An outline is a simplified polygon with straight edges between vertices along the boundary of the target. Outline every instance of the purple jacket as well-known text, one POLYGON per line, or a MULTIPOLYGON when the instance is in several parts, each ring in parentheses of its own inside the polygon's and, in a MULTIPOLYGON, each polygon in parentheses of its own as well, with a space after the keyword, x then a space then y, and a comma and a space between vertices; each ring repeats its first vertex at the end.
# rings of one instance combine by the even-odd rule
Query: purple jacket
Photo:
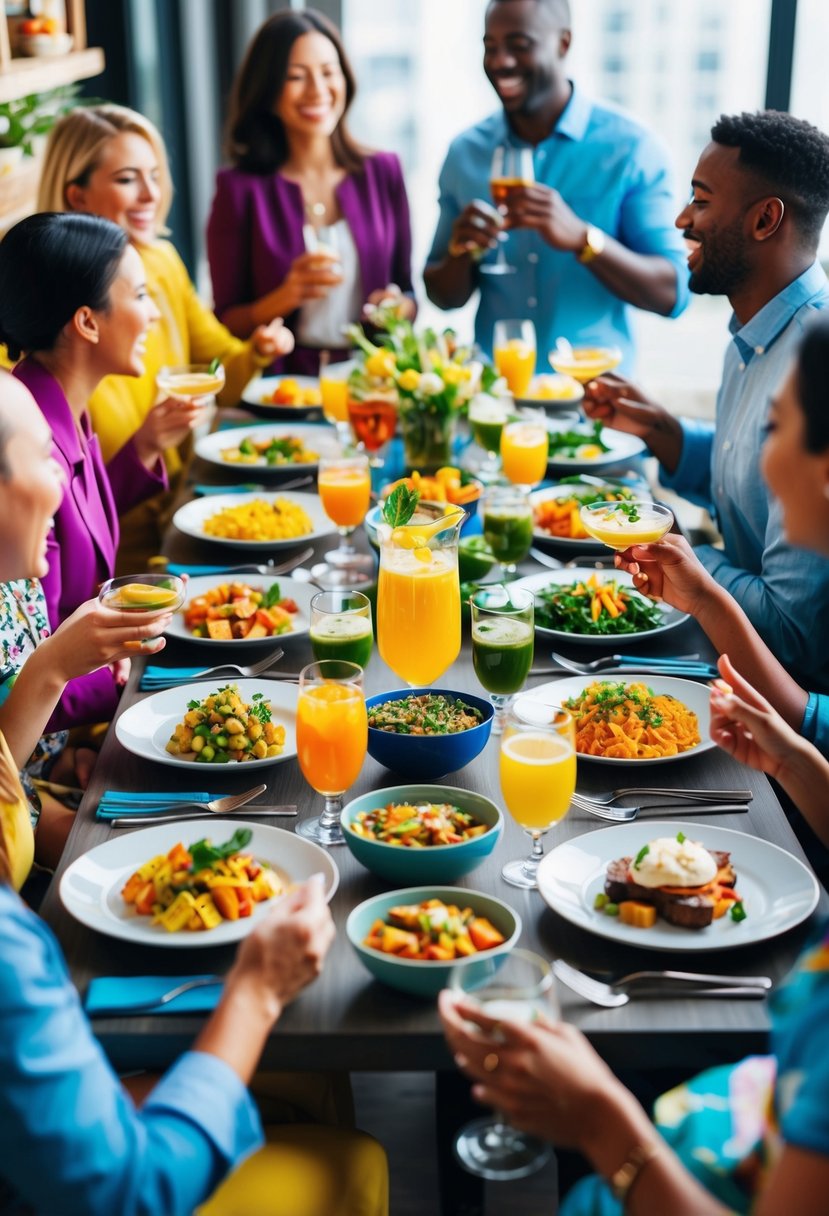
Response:
MULTIPOLYGON (((83 603, 96 595, 101 582, 112 576, 119 536, 118 516, 143 499, 168 487, 162 461, 150 473, 139 459, 131 440, 105 466, 87 414, 82 417, 82 435, 78 432, 66 396, 56 379, 35 361, 26 358, 12 372, 29 389, 52 430, 53 442, 52 453, 65 475, 64 497, 54 517, 54 526, 47 543, 48 574, 42 580, 50 625, 54 629, 83 603)), ((111 719, 117 705, 118 691, 110 668, 104 667, 69 682, 47 726, 47 732, 111 719)))
MULTIPOLYGON (((218 172, 216 190, 207 227, 207 247, 217 316, 221 319, 231 306, 253 302, 282 284, 293 261, 306 251, 303 239, 304 205, 300 185, 283 178, 279 172, 264 177, 233 168, 225 168, 218 172)), ((351 230, 359 258, 364 300, 375 290, 395 281, 404 293, 412 293, 410 216, 401 167, 396 154, 380 152, 368 156, 361 171, 345 177, 336 192, 341 211, 351 230)), ((275 362, 272 371, 314 375, 318 371, 319 351, 298 346, 288 358, 275 362)), ((289 328, 295 329, 299 311, 284 319, 289 328)))

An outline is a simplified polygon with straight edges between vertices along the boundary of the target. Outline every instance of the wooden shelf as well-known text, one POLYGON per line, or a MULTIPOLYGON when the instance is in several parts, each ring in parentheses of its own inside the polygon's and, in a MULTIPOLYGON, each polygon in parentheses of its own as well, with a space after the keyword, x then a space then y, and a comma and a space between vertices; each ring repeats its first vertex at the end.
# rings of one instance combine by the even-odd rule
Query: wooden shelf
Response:
POLYGON ((14 58, 0 74, 0 102, 7 102, 35 92, 41 92, 100 74, 104 69, 104 54, 100 48, 90 48, 52 57, 14 58))

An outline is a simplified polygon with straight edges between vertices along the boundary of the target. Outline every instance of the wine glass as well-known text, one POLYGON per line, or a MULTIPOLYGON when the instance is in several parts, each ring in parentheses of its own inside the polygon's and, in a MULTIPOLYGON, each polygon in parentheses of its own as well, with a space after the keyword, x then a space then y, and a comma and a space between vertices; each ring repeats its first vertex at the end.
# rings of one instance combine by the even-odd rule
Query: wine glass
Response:
POLYGON ((614 346, 580 346, 574 347, 566 339, 559 337, 556 346, 548 355, 548 361, 557 373, 569 376, 584 384, 611 370, 622 361, 622 350, 614 346))
MULTIPOLYGON (((529 146, 519 147, 510 144, 501 144, 494 149, 490 175, 490 188, 495 205, 502 214, 508 207, 511 196, 524 187, 533 183, 535 179, 532 150, 529 146)), ((498 247, 495 259, 491 261, 482 261, 479 265, 480 272, 485 274, 500 275, 515 273, 517 268, 507 261, 504 245, 508 238, 507 232, 502 232, 499 236, 498 247)))
POLYGON ((502 877, 511 885, 527 889, 537 889, 537 870, 543 855, 542 836, 567 814, 576 783, 575 727, 572 715, 566 710, 523 696, 515 701, 502 734, 499 761, 502 795, 510 815, 531 836, 532 848, 527 859, 508 862, 502 869, 502 877))
POLYGON ((296 830, 298 834, 326 847, 345 843, 340 823, 344 792, 358 777, 367 749, 367 716, 363 686, 363 669, 356 664, 339 660, 327 659, 308 665, 300 671, 296 726, 297 756, 302 774, 311 787, 325 797, 324 810, 319 817, 299 823, 296 830))
POLYGON ((547 468, 549 448, 549 436, 545 420, 522 419, 510 422, 504 427, 501 437, 501 455, 503 472, 509 481, 528 492, 543 480, 547 468))
POLYGON ((167 397, 207 405, 225 385, 225 371, 223 365, 215 360, 209 364, 199 363, 165 366, 159 369, 156 378, 157 387, 167 397))
POLYGON ((499 736, 502 732, 513 695, 522 689, 532 664, 534 651, 534 596, 530 591, 517 587, 508 588, 498 586, 478 591, 471 599, 471 630, 473 665, 478 680, 489 693, 495 709, 491 733, 499 736))
POLYGON ((532 543, 533 529, 532 507, 527 496, 517 486, 491 485, 485 492, 482 504, 483 520, 483 533, 501 567, 503 577, 506 581, 516 573, 516 563, 526 557, 532 543))
POLYGON ((505 378, 511 393, 516 399, 526 398, 535 370, 536 360, 536 336, 534 324, 529 320, 497 320, 493 329, 493 359, 499 374, 505 378))
POLYGON ((622 551, 632 545, 658 543, 673 526, 674 518, 672 511, 664 505, 652 502, 626 501, 604 502, 581 506, 580 511, 581 522, 586 532, 613 550, 622 551))
POLYGON ((317 660, 329 659, 344 660, 365 669, 370 658, 373 646, 371 603, 366 595, 355 591, 326 590, 318 592, 312 599, 310 606, 310 640, 313 653, 317 660))
MULTIPOLYGON (((450 990, 479 1005, 482 1013, 501 1022, 529 1023, 541 1016, 557 1021, 559 1014, 553 974, 549 963, 538 955, 521 948, 515 948, 502 960, 492 958, 488 975, 481 984, 476 955, 476 969, 458 967, 453 970, 450 981, 450 990), (474 991, 468 991, 465 984, 474 982, 474 991), (477 982, 472 981, 477 972, 477 982)), ((484 1179, 502 1181, 528 1176, 543 1167, 552 1151, 545 1142, 515 1128, 497 1111, 467 1123, 457 1134, 454 1146, 455 1153, 462 1166, 469 1172, 484 1179)), ((492 1032, 493 1052, 486 1058, 498 1063, 497 1048, 502 1039, 497 1032, 492 1032)))
POLYGON ((325 513, 337 526, 340 537, 339 547, 326 553, 326 561, 333 581, 342 586, 363 584, 374 569, 374 560, 369 555, 358 553, 350 539, 356 527, 363 522, 370 503, 371 486, 369 462, 364 452, 351 455, 321 458, 319 462, 318 481, 318 493, 325 513))

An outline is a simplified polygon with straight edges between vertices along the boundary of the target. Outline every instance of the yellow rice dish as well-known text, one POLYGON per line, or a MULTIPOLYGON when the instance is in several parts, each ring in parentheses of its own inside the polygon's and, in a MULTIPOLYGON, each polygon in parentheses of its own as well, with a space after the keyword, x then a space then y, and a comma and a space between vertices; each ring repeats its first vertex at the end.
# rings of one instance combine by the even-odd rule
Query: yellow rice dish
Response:
POLYGON ((246 541, 276 541, 300 538, 311 533, 313 528, 310 518, 302 508, 288 499, 280 497, 272 501, 258 499, 219 511, 205 520, 203 527, 206 535, 223 539, 246 541))

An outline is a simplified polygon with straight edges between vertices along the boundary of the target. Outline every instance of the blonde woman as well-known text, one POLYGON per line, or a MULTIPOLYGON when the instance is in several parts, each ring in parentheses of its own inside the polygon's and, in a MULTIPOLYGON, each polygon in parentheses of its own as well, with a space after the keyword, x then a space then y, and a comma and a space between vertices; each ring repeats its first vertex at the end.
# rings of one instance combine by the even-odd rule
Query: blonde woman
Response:
MULTIPOLYGON (((154 125, 135 111, 113 105, 78 108, 62 118, 53 129, 47 148, 38 197, 39 211, 75 211, 97 214, 119 225, 142 258, 148 289, 161 316, 148 337, 143 374, 138 378, 107 377, 89 400, 90 416, 107 461, 138 431, 153 408, 159 406, 194 425, 201 413, 198 407, 178 401, 161 402, 155 379, 161 366, 222 360, 227 380, 219 402, 236 402, 245 384, 259 370, 293 349, 293 338, 278 318, 256 327, 247 342, 236 339, 202 303, 174 246, 164 238, 173 189, 164 142, 154 125)), ((189 441, 164 453, 171 488, 122 516, 118 570, 139 569, 158 548, 189 441)))

